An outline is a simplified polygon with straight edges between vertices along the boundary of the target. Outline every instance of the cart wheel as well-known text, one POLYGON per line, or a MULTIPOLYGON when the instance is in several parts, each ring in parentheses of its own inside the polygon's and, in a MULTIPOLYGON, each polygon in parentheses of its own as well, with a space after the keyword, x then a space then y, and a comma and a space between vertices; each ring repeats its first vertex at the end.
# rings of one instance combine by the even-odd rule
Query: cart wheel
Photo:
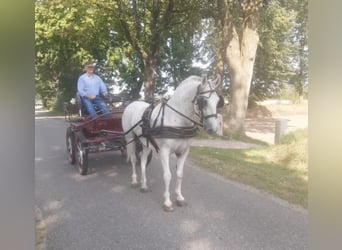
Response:
POLYGON ((71 164, 75 164, 76 160, 75 153, 75 137, 73 132, 72 132, 70 127, 68 127, 66 133, 66 142, 67 154, 68 160, 70 163, 71 164))
POLYGON ((88 170, 88 149, 84 147, 83 143, 82 142, 82 138, 78 135, 77 134, 75 143, 76 145, 76 159, 79 172, 82 175, 86 175, 88 170))

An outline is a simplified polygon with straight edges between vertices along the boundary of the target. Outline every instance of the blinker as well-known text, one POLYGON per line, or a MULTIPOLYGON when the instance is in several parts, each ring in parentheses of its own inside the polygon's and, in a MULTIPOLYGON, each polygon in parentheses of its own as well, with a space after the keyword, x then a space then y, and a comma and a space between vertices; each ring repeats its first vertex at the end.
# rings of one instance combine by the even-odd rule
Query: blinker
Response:
POLYGON ((221 95, 219 95, 219 100, 217 104, 217 108, 222 108, 224 105, 224 97, 221 95))
POLYGON ((202 97, 201 97, 197 99, 197 102, 199 109, 202 109, 200 110, 204 109, 205 105, 206 107, 207 101, 208 100, 206 100, 202 97))

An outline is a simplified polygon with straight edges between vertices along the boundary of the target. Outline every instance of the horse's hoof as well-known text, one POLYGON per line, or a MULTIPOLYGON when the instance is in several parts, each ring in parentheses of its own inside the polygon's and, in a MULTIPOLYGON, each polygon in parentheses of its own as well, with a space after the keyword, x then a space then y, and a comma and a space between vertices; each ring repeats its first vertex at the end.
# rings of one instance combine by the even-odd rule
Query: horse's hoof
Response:
POLYGON ((148 188, 140 188, 140 192, 143 193, 147 193, 148 192, 148 188))
POLYGON ((131 183, 131 188, 137 188, 139 185, 139 183, 131 183))
POLYGON ((184 207, 187 206, 187 202, 184 200, 176 200, 176 205, 180 207, 184 207))
POLYGON ((172 205, 170 206, 163 205, 163 210, 166 212, 173 212, 174 210, 173 206, 172 205))

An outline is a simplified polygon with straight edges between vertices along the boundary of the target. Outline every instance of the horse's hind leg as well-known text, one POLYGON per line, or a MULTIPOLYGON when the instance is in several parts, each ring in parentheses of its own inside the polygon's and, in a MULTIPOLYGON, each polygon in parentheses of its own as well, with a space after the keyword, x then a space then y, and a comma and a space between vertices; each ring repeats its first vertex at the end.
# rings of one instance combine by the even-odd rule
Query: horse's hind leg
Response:
POLYGON ((177 154, 177 169, 176 173, 177 175, 175 191, 176 195, 176 204, 179 206, 185 206, 186 204, 185 198, 183 196, 181 191, 182 185, 183 173, 185 161, 188 155, 189 151, 189 146, 184 153, 183 151, 181 154, 177 154))
POLYGON ((132 187, 138 187, 137 177, 136 170, 136 164, 137 160, 136 155, 136 143, 134 140, 133 142, 131 138, 126 138, 126 142, 128 142, 127 147, 126 145, 127 153, 127 161, 130 161, 132 166, 131 186, 132 187))
POLYGON ((152 150, 146 147, 143 147, 142 153, 140 161, 141 167, 141 186, 140 191, 144 193, 148 191, 147 181, 146 174, 146 167, 148 163, 148 158, 152 150))

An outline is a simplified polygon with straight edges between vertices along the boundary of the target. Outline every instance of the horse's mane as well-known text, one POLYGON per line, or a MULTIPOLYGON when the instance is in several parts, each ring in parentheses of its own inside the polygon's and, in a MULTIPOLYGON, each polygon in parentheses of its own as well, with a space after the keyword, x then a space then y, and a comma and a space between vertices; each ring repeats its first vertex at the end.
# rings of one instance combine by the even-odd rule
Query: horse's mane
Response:
POLYGON ((185 79, 176 87, 175 92, 183 91, 186 87, 190 86, 190 84, 200 84, 202 79, 201 77, 195 75, 191 75, 193 76, 190 76, 185 79))
POLYGON ((183 80, 178 86, 178 87, 181 86, 182 86, 189 83, 189 82, 196 81, 201 82, 201 77, 195 75, 191 75, 193 76, 190 76, 183 80))

